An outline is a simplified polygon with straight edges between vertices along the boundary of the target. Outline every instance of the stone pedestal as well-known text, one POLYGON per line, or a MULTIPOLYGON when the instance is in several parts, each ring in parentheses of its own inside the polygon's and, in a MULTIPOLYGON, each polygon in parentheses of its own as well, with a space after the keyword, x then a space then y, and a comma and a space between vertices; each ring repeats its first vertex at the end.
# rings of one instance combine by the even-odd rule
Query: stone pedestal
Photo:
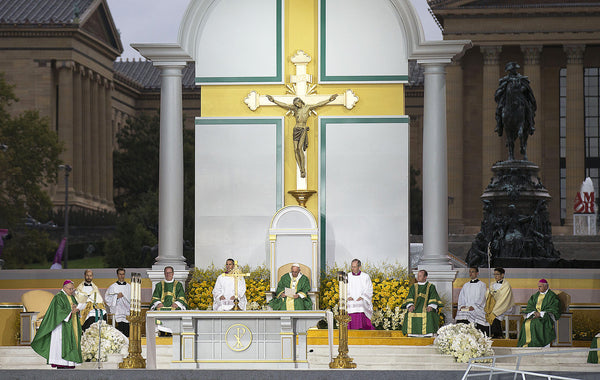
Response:
POLYGON ((481 197, 483 203, 484 213, 481 229, 472 245, 467 256, 466 260, 469 265, 480 266, 488 266, 488 250, 492 258, 491 266, 520 266, 518 260, 536 258, 559 258, 559 253, 554 248, 552 241, 552 230, 546 203, 552 198, 538 177, 539 167, 530 161, 520 160, 509 160, 496 163, 492 168, 494 175, 481 197), (510 259, 510 264, 505 261, 501 261, 505 259, 510 259))

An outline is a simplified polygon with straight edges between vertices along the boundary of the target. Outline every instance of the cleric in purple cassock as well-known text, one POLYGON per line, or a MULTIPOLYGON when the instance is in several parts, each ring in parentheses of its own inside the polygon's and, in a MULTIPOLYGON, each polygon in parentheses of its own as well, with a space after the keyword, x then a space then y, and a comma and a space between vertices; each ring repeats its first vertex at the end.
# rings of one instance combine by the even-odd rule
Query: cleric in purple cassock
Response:
POLYGON ((347 313, 351 316, 351 320, 348 326, 349 329, 354 329, 373 330, 371 319, 373 312, 372 300, 373 290, 372 282, 368 274, 361 271, 361 261, 355 258, 351 264, 352 273, 348 277, 348 286, 347 313))
POLYGON ((32 349, 47 360, 47 363, 56 368, 73 368, 82 361, 81 344, 80 346, 82 331, 80 321, 78 316, 79 312, 86 305, 78 304, 73 294, 76 289, 72 281, 68 280, 64 282, 62 290, 55 295, 50 304, 38 330, 31 344, 32 349))

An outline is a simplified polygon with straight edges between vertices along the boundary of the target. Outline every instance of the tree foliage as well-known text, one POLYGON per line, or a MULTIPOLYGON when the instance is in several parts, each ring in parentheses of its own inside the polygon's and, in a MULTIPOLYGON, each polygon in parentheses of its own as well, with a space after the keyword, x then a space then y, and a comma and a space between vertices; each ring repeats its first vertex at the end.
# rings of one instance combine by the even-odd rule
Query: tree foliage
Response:
POLYGON ((50 127, 49 119, 40 117, 38 111, 26 111, 15 116, 9 113, 11 104, 18 101, 14 93, 14 86, 6 82, 4 75, 0 72, 0 144, 5 144, 8 148, 0 153, 0 228, 10 228, 14 238, 6 245, 5 256, 8 267, 18 267, 19 263, 31 262, 44 255, 52 244, 47 235, 39 231, 24 231, 23 220, 28 214, 35 219, 45 220, 51 212, 52 202, 45 190, 49 185, 56 183, 58 167, 62 162, 59 157, 64 148, 57 135, 50 127), (16 262, 10 262, 9 257, 11 252, 15 253, 13 258, 16 262))
MULTIPOLYGON (((107 243, 106 263, 110 266, 135 266, 146 267, 152 265, 156 256, 156 246, 158 238, 158 184, 160 133, 160 117, 145 114, 135 119, 129 119, 124 128, 117 133, 118 150, 113 153, 114 169, 114 182, 118 194, 115 198, 115 204, 119 214, 116 237, 107 243)), ((181 241, 193 242, 194 228, 194 142, 193 131, 183 129, 184 141, 184 234, 181 241)), ((193 251, 188 250, 183 253, 189 262, 193 262, 193 251)))

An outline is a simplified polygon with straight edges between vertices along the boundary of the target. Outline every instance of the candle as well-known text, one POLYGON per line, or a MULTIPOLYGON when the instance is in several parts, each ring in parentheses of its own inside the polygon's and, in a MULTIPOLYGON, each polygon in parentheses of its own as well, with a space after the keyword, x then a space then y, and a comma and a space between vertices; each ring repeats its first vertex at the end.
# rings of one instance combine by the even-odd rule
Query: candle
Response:
POLYGON ((130 301, 131 299, 130 306, 130 315, 132 315, 132 312, 135 310, 133 309, 134 303, 134 275, 133 272, 131 276, 130 297, 130 301))

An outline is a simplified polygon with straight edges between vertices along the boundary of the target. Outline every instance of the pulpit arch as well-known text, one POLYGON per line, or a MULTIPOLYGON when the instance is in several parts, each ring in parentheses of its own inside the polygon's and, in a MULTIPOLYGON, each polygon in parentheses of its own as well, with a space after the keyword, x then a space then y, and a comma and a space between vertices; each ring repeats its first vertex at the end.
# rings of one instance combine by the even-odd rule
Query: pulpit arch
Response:
POLYGON ((320 263, 318 244, 318 227, 315 218, 306 208, 298 206, 288 206, 279 210, 272 219, 269 231, 269 245, 270 291, 275 292, 278 281, 278 271, 281 266, 291 263, 298 263, 310 268, 310 277, 311 287, 310 296, 313 301, 313 305, 318 306, 316 294, 318 294, 319 285, 320 263))

